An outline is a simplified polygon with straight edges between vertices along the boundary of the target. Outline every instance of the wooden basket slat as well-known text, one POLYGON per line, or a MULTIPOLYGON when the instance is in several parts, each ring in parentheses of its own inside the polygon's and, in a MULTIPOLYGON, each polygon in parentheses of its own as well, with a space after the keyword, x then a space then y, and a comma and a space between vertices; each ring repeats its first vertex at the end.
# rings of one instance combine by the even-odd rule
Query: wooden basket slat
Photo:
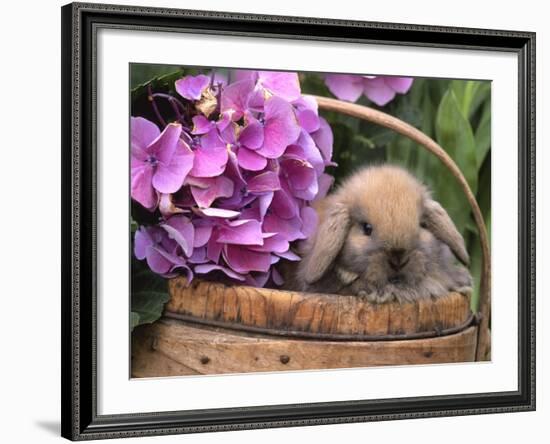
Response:
POLYGON ((133 339, 132 356, 132 376, 136 378, 150 377, 296 370, 331 369, 394 365, 450 363, 474 361, 477 327, 473 326, 452 335, 425 339, 382 342, 354 341, 337 342, 322 340, 300 340, 260 335, 240 334, 234 331, 215 328, 202 328, 176 320, 164 319, 151 325, 139 327, 133 339))
POLYGON ((435 300, 427 298, 415 302, 403 303, 372 304, 360 297, 325 294, 307 294, 303 293, 242 286, 230 286, 220 283, 203 281, 196 279, 189 285, 184 277, 178 277, 170 280, 169 284, 170 300, 165 308, 165 314, 182 315, 185 319, 207 324, 243 329, 244 328, 270 330, 275 334, 279 332, 303 332, 312 335, 371 335, 375 336, 412 334, 426 332, 436 332, 455 328, 465 325, 471 315, 469 295, 453 292, 444 297, 435 300))

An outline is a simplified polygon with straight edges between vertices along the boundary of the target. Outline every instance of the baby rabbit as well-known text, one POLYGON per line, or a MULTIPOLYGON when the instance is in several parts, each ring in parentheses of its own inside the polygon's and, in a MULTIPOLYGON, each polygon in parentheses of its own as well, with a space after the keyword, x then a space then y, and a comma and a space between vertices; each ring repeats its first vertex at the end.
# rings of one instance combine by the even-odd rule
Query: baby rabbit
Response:
POLYGON ((316 233, 301 245, 302 259, 290 284, 294 289, 302 291, 356 295, 374 303, 414 301, 422 298, 443 296, 452 290, 466 291, 466 287, 471 287, 472 279, 467 269, 456 263, 455 257, 464 264, 468 264, 469 258, 462 238, 449 216, 439 203, 432 199, 427 188, 405 170, 396 166, 382 165, 368 167, 360 170, 349 178, 335 191, 319 203, 316 209, 319 217, 319 222, 316 233))

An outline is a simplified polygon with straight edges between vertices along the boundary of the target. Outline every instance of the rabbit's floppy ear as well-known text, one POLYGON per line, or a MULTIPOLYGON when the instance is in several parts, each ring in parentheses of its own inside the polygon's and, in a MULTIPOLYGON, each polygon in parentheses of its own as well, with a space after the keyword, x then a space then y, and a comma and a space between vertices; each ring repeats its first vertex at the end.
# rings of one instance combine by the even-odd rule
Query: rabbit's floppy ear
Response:
POLYGON ((329 201, 328 206, 324 212, 324 217, 321 218, 314 240, 313 246, 305 260, 304 275, 305 281, 309 284, 316 282, 323 276, 336 258, 342 247, 346 238, 349 227, 349 214, 347 208, 339 202, 329 201))
POLYGON ((467 252, 463 238, 459 232, 448 214, 442 206, 436 201, 430 198, 426 198, 424 205, 424 212, 422 221, 428 230, 437 238, 449 246, 454 255, 465 265, 469 265, 469 256, 467 252))

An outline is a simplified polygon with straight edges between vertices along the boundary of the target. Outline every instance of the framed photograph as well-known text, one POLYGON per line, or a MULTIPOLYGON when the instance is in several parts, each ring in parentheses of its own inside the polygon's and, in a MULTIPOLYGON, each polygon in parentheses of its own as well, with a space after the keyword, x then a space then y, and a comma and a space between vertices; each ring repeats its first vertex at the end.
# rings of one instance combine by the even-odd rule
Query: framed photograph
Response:
POLYGON ((106 5, 73 3, 62 7, 62 436, 76 440, 522 411, 535 409, 535 33, 106 5))

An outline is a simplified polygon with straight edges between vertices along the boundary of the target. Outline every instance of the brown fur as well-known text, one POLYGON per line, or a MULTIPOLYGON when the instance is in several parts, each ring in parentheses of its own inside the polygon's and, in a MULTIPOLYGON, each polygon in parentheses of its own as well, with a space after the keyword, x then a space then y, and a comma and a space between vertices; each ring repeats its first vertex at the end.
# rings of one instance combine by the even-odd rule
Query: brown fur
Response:
POLYGON ((363 168, 349 178, 334 192, 317 205, 319 220, 317 232, 301 246, 302 259, 287 288, 309 291, 359 295, 376 302, 415 300, 424 297, 439 297, 451 290, 471 286, 471 277, 466 269, 455 263, 453 253, 466 264, 468 257, 463 240, 445 210, 431 198, 426 187, 403 168, 388 165, 363 168), (366 221, 372 225, 373 231, 370 236, 366 235, 362 226, 366 221))

